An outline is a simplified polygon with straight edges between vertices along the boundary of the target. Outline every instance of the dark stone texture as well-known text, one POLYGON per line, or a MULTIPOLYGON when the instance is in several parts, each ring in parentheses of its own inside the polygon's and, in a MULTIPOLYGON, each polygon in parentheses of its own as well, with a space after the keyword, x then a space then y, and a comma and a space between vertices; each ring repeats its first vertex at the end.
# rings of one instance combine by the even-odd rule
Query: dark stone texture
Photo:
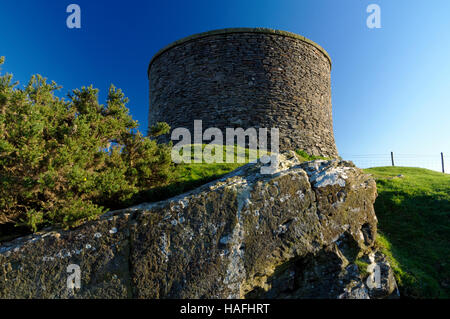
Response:
POLYGON ((0 245, 0 298, 255 298, 384 298, 395 294, 396 284, 389 264, 374 246, 377 222, 373 207, 376 196, 376 183, 350 162, 334 160, 300 163, 291 151, 281 155, 278 169, 274 175, 260 175, 261 163, 246 165, 220 179, 192 191, 164 201, 144 204, 107 214, 74 230, 44 232, 0 245), (357 266, 357 259, 362 259, 368 266, 365 275, 370 276, 373 267, 377 265, 381 268, 381 284, 376 288, 371 288, 357 266), (79 264, 81 271, 81 289, 68 290, 66 283, 68 275, 66 268, 69 264, 79 264))
POLYGON ((185 40, 181 40, 158 53, 152 60, 149 67, 150 99, 149 126, 161 121, 167 122, 172 128, 185 127, 193 131, 194 120, 203 120, 203 129, 214 127, 221 129, 224 135, 226 127, 258 128, 263 127, 267 128, 278 127, 280 131, 280 150, 302 149, 311 154, 334 158, 338 155, 334 139, 332 119, 330 75, 331 65, 329 57, 321 47, 309 40, 291 33, 266 29, 232 29, 196 35, 185 40))

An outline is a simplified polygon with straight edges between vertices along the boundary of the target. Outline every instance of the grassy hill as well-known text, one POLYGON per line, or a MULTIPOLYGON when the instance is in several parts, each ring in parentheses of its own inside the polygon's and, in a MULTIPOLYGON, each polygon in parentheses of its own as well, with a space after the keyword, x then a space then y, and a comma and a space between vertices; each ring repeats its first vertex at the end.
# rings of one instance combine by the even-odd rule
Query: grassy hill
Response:
MULTIPOLYGON (((392 266, 403 297, 420 298, 450 298, 450 175, 419 168, 401 167, 378 167, 364 170, 373 175, 377 183, 378 197, 375 203, 375 208, 379 223, 379 232, 377 243, 380 248, 388 257, 392 266)), ((144 194, 144 198, 149 196, 155 199, 167 198, 183 192, 215 179, 243 164, 180 164, 177 168, 177 177, 175 182, 161 189, 151 190, 152 194, 144 194)), ((296 151, 302 161, 317 159, 301 151, 296 151)))
MULTIPOLYGON (((365 169, 366 173, 372 174, 377 183, 378 197, 375 203, 375 209, 379 222, 378 226, 379 232, 376 243, 389 259, 392 266, 403 297, 420 298, 450 298, 450 175, 419 168, 399 167, 378 167, 365 169)), ((138 194, 133 200, 137 203, 147 201, 155 201, 165 199, 184 192, 218 178, 245 163, 227 163, 219 164, 193 163, 176 165, 174 180, 166 186, 145 191, 138 194)), ((296 151, 302 161, 308 161, 318 158, 309 155, 302 151, 296 151)), ((22 235, 17 229, 11 229, 6 231, 10 237, 22 235)), ((238 156, 238 148, 234 148, 234 154, 238 156)), ((248 157, 248 150, 243 151, 248 157)))
POLYGON ((401 167, 378 167, 364 170, 375 177, 379 196, 374 204, 379 223, 379 232, 377 243, 390 260, 402 295, 406 297, 419 298, 450 298, 450 175, 419 168, 401 167))
MULTIPOLYGON (((387 255, 393 268, 402 296, 414 298, 450 298, 450 175, 419 168, 399 167, 378 167, 364 170, 373 175, 377 183, 378 197, 375 203, 375 208, 379 223, 379 232, 377 243, 382 251, 387 255)), ((176 182, 160 190, 152 190, 152 197, 166 198, 183 192, 215 179, 243 164, 206 164, 182 164, 177 169, 178 178, 176 182)), ((297 151, 301 160, 306 161, 316 159, 301 151, 297 151)))
MULTIPOLYGON (((188 164, 182 163, 175 166, 173 180, 166 186, 152 189, 142 192, 135 196, 133 201, 138 203, 151 200, 154 201, 163 200, 191 190, 204 184, 219 178, 228 173, 249 162, 249 155, 251 151, 255 158, 259 158, 258 152, 237 146, 231 146, 230 150, 234 155, 235 163, 195 163, 194 148, 196 144, 192 144, 191 149, 191 159, 193 162, 188 164)), ((319 156, 312 156, 301 150, 296 151, 299 161, 308 161, 318 159, 326 159, 319 156)), ((225 162, 227 147, 223 145, 223 159, 225 162)), ((203 150, 207 144, 202 144, 203 150)))

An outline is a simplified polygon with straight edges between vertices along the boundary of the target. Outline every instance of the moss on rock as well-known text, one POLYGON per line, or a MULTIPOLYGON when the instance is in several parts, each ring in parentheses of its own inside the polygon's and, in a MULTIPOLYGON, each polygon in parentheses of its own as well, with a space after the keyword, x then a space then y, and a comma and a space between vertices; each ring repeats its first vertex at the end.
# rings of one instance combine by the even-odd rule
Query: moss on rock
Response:
POLYGON ((392 294, 395 281, 385 280, 386 284, 375 293, 365 283, 358 268, 358 258, 373 253, 373 240, 377 222, 373 208, 376 192, 375 183, 351 163, 337 160, 328 161, 320 160, 302 163, 289 152, 280 156, 279 167, 273 175, 260 174, 261 163, 245 165, 220 179, 192 191, 161 202, 140 205, 105 214, 99 221, 91 222, 71 231, 55 231, 31 236, 0 246, 0 297, 5 298, 214 298, 349 298, 382 297, 392 294), (66 268, 71 263, 80 265, 82 282, 81 290, 68 291, 66 284, 68 274, 66 268))

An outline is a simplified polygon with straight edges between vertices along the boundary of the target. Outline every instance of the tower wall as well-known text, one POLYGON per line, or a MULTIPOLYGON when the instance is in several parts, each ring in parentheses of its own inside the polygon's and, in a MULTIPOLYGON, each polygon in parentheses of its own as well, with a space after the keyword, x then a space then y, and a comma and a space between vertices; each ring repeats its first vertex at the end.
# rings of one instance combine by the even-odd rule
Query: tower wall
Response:
POLYGON ((303 37, 292 33, 267 29, 246 29, 219 30, 198 34, 175 42, 158 52, 151 61, 148 70, 150 97, 149 126, 162 121, 168 123, 172 128, 183 127, 193 130, 194 120, 202 120, 203 128, 218 127, 225 133, 225 128, 229 127, 256 128, 263 127, 267 128, 278 127, 280 132, 280 149, 302 149, 310 154, 336 158, 337 152, 333 134, 330 79, 331 61, 325 50, 313 42, 303 37))

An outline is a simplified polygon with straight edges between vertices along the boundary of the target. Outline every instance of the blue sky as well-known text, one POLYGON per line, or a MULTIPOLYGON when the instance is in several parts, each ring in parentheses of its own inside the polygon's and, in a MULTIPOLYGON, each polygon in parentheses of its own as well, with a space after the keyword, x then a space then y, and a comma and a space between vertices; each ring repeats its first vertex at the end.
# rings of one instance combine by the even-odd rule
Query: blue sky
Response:
POLYGON ((138 0, 118 1, 50 0, 44 1, 0 0, 0 56, 7 57, 3 70, 14 74, 16 80, 26 83, 32 74, 39 73, 63 86, 61 95, 65 95, 69 90, 92 84, 101 90, 100 97, 103 102, 110 82, 122 89, 130 100, 129 107, 134 118, 139 121, 141 130, 146 132, 148 107, 148 83, 146 71, 149 60, 160 48, 177 39, 196 33, 220 28, 237 27, 265 27, 289 31, 300 34, 318 43, 325 48, 332 58, 332 97, 335 138, 339 152, 347 158, 362 154, 421 154, 438 156, 443 151, 450 159, 450 0, 416 1, 313 0, 271 1, 260 0, 192 1, 150 1, 138 0), (73 2, 81 6, 81 29, 67 29, 66 24, 66 7, 73 2), (366 7, 373 2, 381 7, 381 29, 369 29, 366 25, 366 7))

